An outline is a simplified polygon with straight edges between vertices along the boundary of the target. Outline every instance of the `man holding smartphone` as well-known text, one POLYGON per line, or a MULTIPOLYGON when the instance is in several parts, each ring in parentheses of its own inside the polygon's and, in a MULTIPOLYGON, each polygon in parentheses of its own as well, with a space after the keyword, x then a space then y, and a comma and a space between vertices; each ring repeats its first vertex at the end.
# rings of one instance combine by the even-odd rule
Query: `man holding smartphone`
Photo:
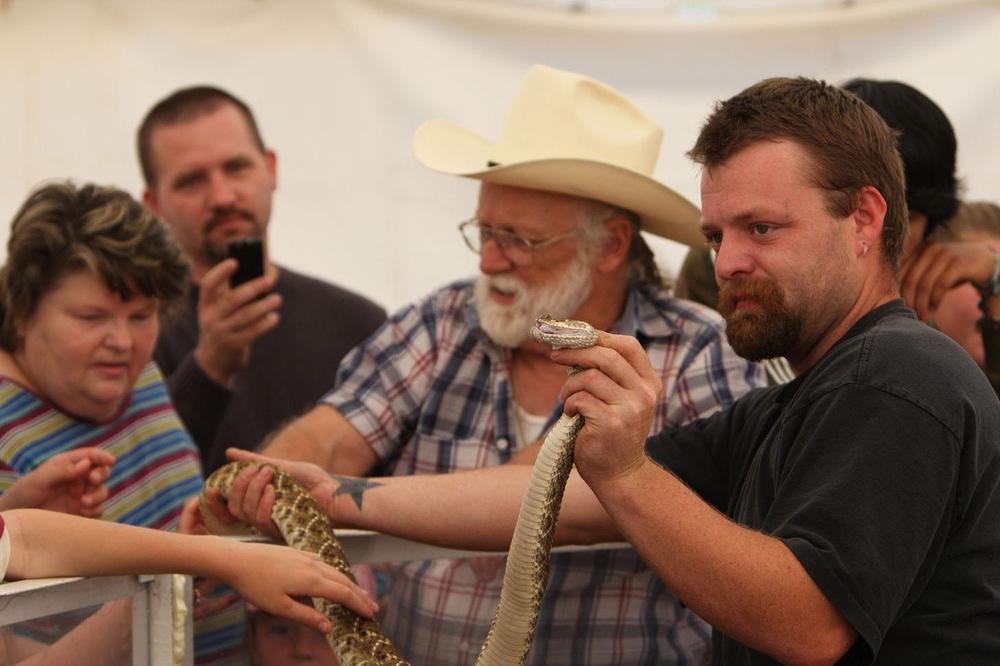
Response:
MULTIPOLYGON (((343 356, 378 327, 386 317, 384 309, 355 293, 274 264, 269 258, 267 236, 276 181, 276 153, 265 146, 252 113, 244 102, 223 90, 205 85, 178 90, 154 105, 138 128, 137 147, 145 184, 144 203, 168 224, 191 265, 192 284, 184 309, 163 322, 154 357, 165 375, 174 405, 199 448, 206 475, 225 462, 224 447, 237 444, 255 449, 267 434, 324 396, 343 356)), ((211 613, 195 628, 196 663, 242 664, 243 610, 223 589, 202 605, 202 612, 211 613)))
POLYGON ((184 315, 165 323, 155 355, 167 378, 176 407, 202 452, 206 475, 225 462, 224 447, 236 444, 252 448, 281 423, 305 410, 325 393, 343 355, 372 332, 385 320, 385 310, 363 297, 272 263, 268 255, 267 235, 276 180, 276 153, 265 146, 251 111, 240 99, 219 88, 201 86, 178 90, 154 105, 138 128, 138 153, 145 181, 144 202, 169 224, 192 266, 193 287, 184 315))

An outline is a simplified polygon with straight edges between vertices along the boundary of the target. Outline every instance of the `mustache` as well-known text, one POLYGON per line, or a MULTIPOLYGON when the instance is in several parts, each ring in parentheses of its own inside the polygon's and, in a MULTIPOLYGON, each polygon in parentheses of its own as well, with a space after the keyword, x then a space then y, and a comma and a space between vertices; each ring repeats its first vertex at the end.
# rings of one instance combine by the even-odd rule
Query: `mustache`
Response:
POLYGON ((206 224, 204 228, 206 234, 227 220, 236 217, 242 218, 256 225, 256 220, 253 214, 248 210, 236 207, 214 208, 212 216, 206 224))
POLYGON ((720 313, 725 314, 735 311, 737 302, 743 300, 753 300, 764 304, 780 302, 783 300, 775 284, 771 280, 757 279, 748 279, 736 281, 729 281, 719 287, 718 308, 720 313))

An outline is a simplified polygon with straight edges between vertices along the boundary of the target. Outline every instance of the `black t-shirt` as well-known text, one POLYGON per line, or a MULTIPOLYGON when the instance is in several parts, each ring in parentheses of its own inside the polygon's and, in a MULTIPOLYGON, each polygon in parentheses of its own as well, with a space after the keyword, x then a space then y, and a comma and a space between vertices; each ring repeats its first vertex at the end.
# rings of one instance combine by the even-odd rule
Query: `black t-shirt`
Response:
MULTIPOLYGON (((648 456, 680 477, 705 499, 739 523, 781 539, 860 636, 841 663, 858 664, 1000 664, 1000 403, 980 370, 960 347, 942 334, 919 322, 899 299, 877 308, 860 320, 820 361, 790 384, 751 392, 727 411, 680 429, 661 433, 647 441, 648 456)), ((774 662, 715 631, 712 658, 718 664, 760 664, 774 662)))

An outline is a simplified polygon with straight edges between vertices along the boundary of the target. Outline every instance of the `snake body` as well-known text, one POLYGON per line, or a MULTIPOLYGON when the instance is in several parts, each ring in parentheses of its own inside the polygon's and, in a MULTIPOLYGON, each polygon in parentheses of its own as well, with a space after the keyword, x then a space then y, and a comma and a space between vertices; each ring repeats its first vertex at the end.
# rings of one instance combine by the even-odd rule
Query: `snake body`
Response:
MULTIPOLYGON (((275 502, 271 516, 287 544, 295 548, 319 555, 326 562, 357 582, 328 519, 316 502, 300 484, 282 471, 272 467, 275 502)), ((312 598, 314 606, 331 621, 332 630, 325 636, 340 666, 401 666, 408 665, 385 635, 377 621, 365 619, 344 607, 321 598, 312 598)), ((233 481, 246 466, 257 466, 247 462, 231 462, 215 471, 205 482, 205 487, 219 490, 224 497, 228 496, 233 481)), ((206 504, 204 490, 202 496, 202 513, 209 528, 218 533, 235 531, 218 526, 206 504)))
MULTIPOLYGON (((531 643, 549 573, 549 556, 562 497, 572 465, 575 438, 583 423, 582 417, 563 414, 545 437, 520 508, 505 570, 499 604, 476 666, 510 666, 524 663, 531 643)), ((288 475, 275 468, 272 483, 275 489, 275 502, 272 518, 289 545, 318 555, 353 579, 353 574, 328 519, 310 495, 288 475)), ((326 638, 342 666, 398 666, 407 664, 374 620, 366 620, 337 604, 314 598, 312 603, 331 620, 333 628, 326 638)), ((598 334, 588 323, 572 320, 557 320, 544 316, 539 318, 531 332, 535 339, 558 348, 580 348, 595 345, 598 334)), ((249 463, 234 462, 219 468, 206 480, 205 487, 218 489, 224 497, 228 495, 232 482, 249 463)), ((203 516, 213 531, 223 531, 206 508, 203 495, 203 516)))
MULTIPOLYGON (((572 466, 576 436, 583 425, 582 417, 562 414, 545 438, 533 467, 531 477, 520 508, 506 565, 499 604, 482 650, 476 662, 477 666, 507 666, 524 663, 531 643, 549 573, 549 556, 564 489, 572 466)), ((597 342, 597 333, 588 323, 574 320, 558 320, 544 316, 538 318, 531 332, 534 339, 557 348, 580 348, 592 346, 597 342)), ((570 368, 571 373, 580 369, 570 368)))

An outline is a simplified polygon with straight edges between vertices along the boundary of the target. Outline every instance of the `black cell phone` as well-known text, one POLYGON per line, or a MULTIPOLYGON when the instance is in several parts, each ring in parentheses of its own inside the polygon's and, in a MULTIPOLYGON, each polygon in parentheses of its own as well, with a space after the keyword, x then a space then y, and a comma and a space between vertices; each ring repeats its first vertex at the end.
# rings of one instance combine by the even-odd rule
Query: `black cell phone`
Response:
POLYGON ((230 277, 230 287, 234 288, 243 283, 264 274, 262 240, 256 237, 249 237, 228 243, 228 256, 234 258, 238 261, 238 268, 230 277))

